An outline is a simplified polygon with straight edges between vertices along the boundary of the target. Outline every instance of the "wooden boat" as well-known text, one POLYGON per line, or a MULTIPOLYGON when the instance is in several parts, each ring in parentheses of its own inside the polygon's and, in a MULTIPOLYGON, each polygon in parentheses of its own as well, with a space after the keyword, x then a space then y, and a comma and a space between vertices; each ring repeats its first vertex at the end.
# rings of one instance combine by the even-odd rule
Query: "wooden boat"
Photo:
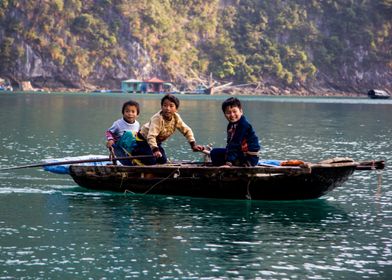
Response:
POLYGON ((294 200, 313 199, 324 195, 343 184, 355 170, 384 169, 384 161, 355 162, 349 159, 333 159, 317 163, 304 163, 297 166, 267 166, 245 167, 232 167, 228 168, 216 167, 202 163, 184 163, 147 166, 120 166, 111 164, 103 166, 70 165, 70 174, 75 182, 81 186, 93 190, 150 194, 173 195, 210 198, 239 199, 268 200, 294 200))

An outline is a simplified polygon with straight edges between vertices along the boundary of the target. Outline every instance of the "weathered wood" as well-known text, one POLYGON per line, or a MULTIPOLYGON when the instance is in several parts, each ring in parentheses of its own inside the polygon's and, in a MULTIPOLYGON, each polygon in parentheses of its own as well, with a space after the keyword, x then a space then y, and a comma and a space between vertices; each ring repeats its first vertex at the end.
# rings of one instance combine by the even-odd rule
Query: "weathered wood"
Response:
POLYGON ((214 91, 218 91, 222 90, 227 87, 228 87, 233 83, 231 82, 221 85, 217 86, 214 87, 214 91))
POLYGON ((239 167, 235 166, 228 168, 221 167, 217 166, 207 166, 203 164, 195 164, 197 165, 189 164, 163 164, 165 165, 143 166, 119 166, 111 165, 103 166, 102 169, 109 172, 113 171, 120 172, 126 172, 130 171, 135 172, 153 172, 157 174, 164 174, 172 172, 176 170, 180 170, 187 173, 197 172, 205 174, 218 174, 222 173, 231 174, 246 174, 249 176, 255 174, 266 173, 277 174, 275 173, 286 174, 307 174, 311 172, 311 168, 307 166, 299 167, 286 166, 268 167, 263 166, 247 167, 239 167))
POLYGON ((375 170, 384 169, 385 167, 385 161, 383 160, 373 160, 371 161, 366 161, 358 162, 360 163, 356 166, 356 170, 375 170))
POLYGON ((100 190, 140 193, 216 198, 274 200, 313 199, 321 196, 342 185, 356 169, 358 162, 345 162, 344 163, 322 164, 312 164, 308 163, 301 166, 267 167, 263 166, 251 167, 219 167, 187 164, 152 166, 90 166, 70 165, 70 173, 75 182, 83 187, 100 190))
POLYGON ((310 167, 313 168, 324 168, 339 167, 343 167, 348 166, 352 167, 356 167, 360 164, 357 162, 337 162, 335 163, 316 163, 310 164, 310 167))

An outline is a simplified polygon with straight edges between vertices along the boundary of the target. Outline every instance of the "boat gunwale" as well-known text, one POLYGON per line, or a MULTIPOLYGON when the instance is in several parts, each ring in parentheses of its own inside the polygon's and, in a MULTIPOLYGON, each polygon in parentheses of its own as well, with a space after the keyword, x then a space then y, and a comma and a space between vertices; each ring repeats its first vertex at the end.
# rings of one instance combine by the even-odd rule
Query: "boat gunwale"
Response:
POLYGON ((112 172, 117 173, 145 173, 166 174, 177 171, 195 172, 201 174, 221 174, 243 176, 245 175, 250 176, 257 176, 260 174, 279 174, 292 175, 311 174, 313 169, 324 169, 350 167, 354 168, 358 166, 359 162, 339 162, 335 163, 308 163, 298 166, 264 166, 244 167, 234 166, 230 167, 210 166, 199 164, 182 163, 176 164, 151 165, 149 166, 133 166, 111 165, 111 164, 103 166, 79 165, 70 165, 71 173, 88 172, 108 173, 112 172))

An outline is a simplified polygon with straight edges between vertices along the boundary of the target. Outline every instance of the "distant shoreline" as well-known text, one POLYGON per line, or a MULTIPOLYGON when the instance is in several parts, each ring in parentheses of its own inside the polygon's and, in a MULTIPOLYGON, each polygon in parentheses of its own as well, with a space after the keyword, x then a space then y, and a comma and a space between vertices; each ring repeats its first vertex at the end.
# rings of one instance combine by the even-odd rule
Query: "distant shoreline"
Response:
MULTIPOLYGON (((309 91, 301 90, 292 90, 284 89, 284 90, 276 88, 267 90, 263 89, 246 88, 242 88, 239 90, 232 90, 220 92, 216 92, 211 96, 270 96, 293 97, 355 97, 360 98, 367 97, 367 92, 362 93, 350 92, 336 91, 323 89, 309 91)), ((7 92, 14 93, 81 93, 87 93, 85 94, 96 93, 108 94, 113 93, 123 93, 119 90, 112 90, 108 89, 96 90, 91 90, 68 88, 45 88, 41 89, 35 89, 23 91, 19 90, 9 91, 7 92)), ((163 93, 136 93, 141 95, 161 94, 163 93)), ((175 93, 188 95, 192 93, 182 92, 177 92, 175 93)), ((208 94, 193 94, 195 95, 208 96, 208 94)))

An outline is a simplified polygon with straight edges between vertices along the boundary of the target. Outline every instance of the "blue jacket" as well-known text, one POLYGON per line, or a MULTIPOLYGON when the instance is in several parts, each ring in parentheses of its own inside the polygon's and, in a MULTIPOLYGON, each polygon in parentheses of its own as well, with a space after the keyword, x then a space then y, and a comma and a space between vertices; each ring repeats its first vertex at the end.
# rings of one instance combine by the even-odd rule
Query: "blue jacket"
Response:
POLYGON ((238 122, 234 123, 229 123, 227 127, 227 144, 226 149, 227 151, 226 160, 230 162, 234 162, 238 158, 241 153, 242 155, 247 152, 252 152, 254 153, 259 151, 260 147, 258 138, 256 135, 254 130, 251 125, 243 115, 238 122))

